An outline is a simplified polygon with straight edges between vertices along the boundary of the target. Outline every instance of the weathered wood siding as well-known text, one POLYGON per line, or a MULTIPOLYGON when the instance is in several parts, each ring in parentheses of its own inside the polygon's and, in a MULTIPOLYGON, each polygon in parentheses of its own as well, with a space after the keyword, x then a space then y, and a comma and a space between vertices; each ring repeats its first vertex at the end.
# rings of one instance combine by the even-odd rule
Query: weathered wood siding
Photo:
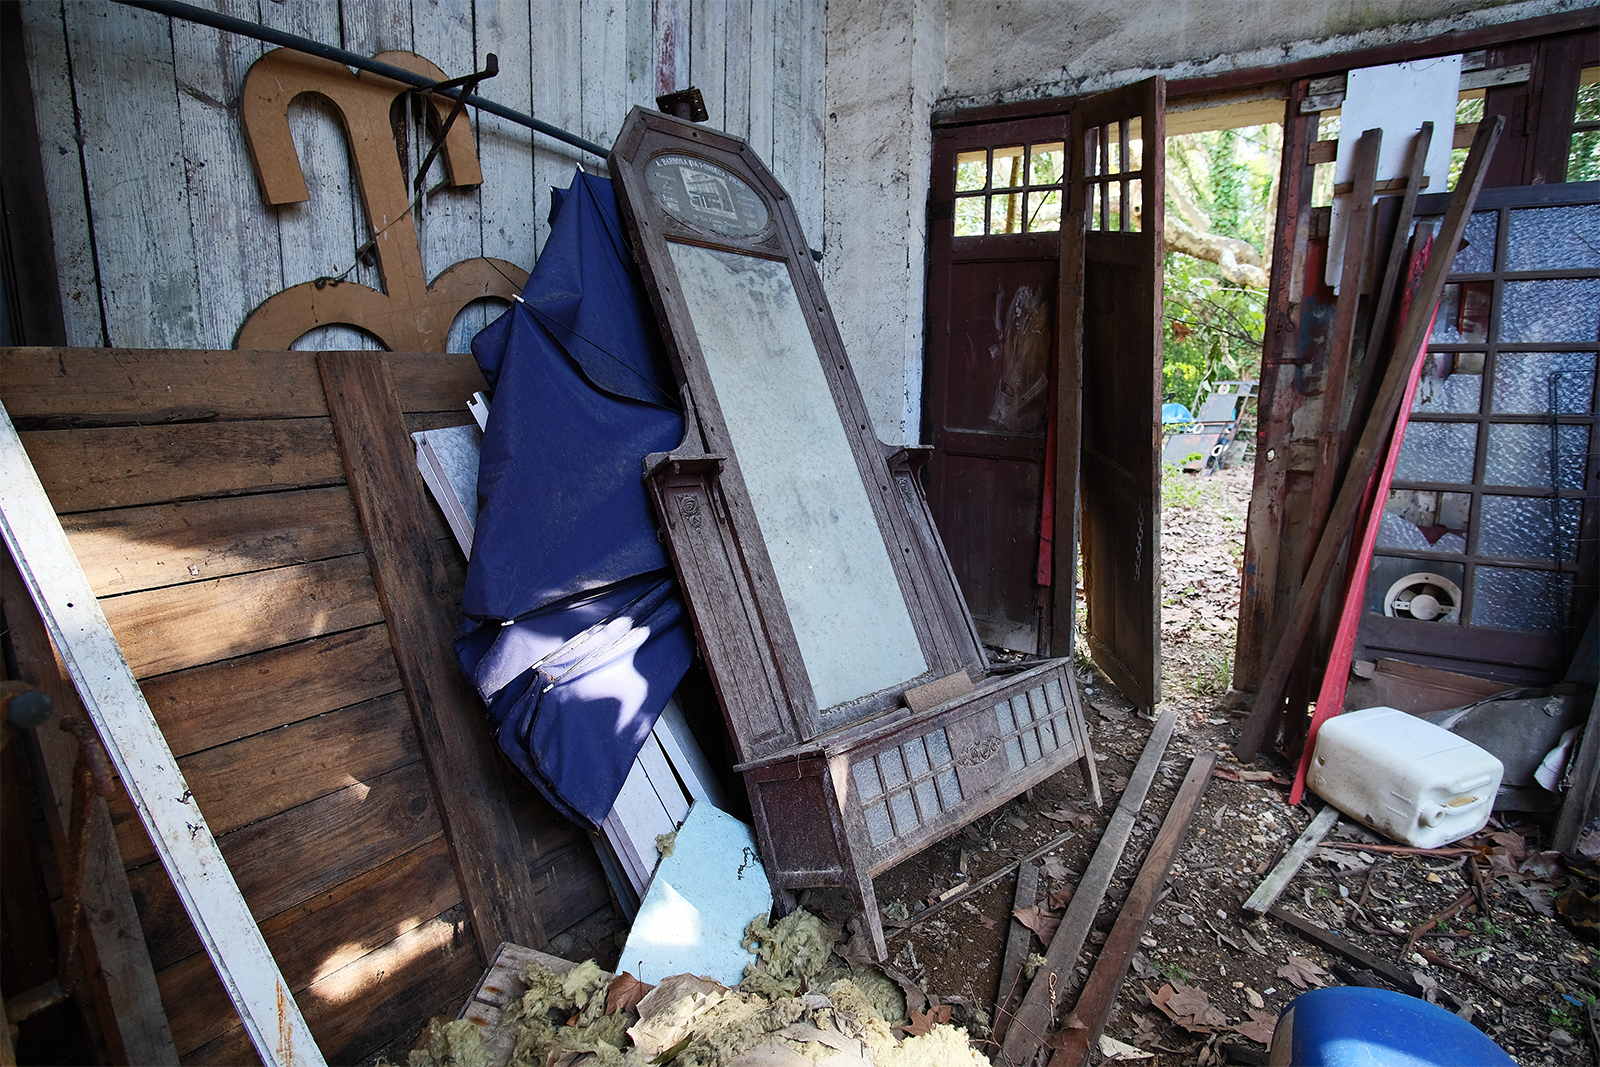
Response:
MULTIPOLYGON (((100 0, 23 4, 24 35, 38 121, 69 345, 228 349, 245 317, 271 295, 296 284, 347 271, 369 233, 336 112, 310 96, 290 106, 290 123, 311 190, 310 202, 272 207, 263 202, 237 110, 245 73, 270 46, 248 38, 100 0)), ((607 146, 633 104, 653 106, 656 93, 696 84, 704 93, 712 124, 748 139, 788 187, 812 245, 821 247, 823 5, 809 0, 195 0, 201 6, 366 55, 400 49, 423 55, 453 77, 481 69, 488 52, 497 54, 501 72, 479 94, 607 146)), ((575 165, 603 170, 604 161, 498 117, 468 112, 484 175, 482 186, 444 189, 429 197, 418 231, 428 279, 464 258, 497 257, 529 269, 548 232, 548 188, 568 184, 575 165)), ((324 327, 295 345, 304 349, 377 347, 374 341, 350 327, 324 327)), ((499 311, 493 306, 463 310, 450 334, 450 351, 466 351, 470 337, 499 311)), ((347 277, 368 286, 382 286, 375 267, 357 264, 347 277)), ((414 166, 422 154, 413 128, 408 149, 414 166)))

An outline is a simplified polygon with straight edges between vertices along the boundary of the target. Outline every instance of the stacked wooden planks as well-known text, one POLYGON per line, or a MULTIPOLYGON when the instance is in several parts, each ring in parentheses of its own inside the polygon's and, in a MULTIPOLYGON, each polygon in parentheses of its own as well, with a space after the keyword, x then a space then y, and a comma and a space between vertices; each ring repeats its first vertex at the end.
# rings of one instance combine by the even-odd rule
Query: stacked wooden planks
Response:
MULTIPOLYGON (((365 1058, 430 1014, 459 1006, 500 940, 540 943, 607 903, 603 877, 586 834, 559 817, 495 758, 476 699, 454 669, 448 644, 463 577, 462 558, 415 472, 406 431, 470 422, 464 399, 484 384, 469 356, 351 353, 0 349, 0 394, 196 799, 325 1055, 337 1063, 365 1058)), ((250 1063, 248 1040, 127 796, 120 792, 110 803, 115 836, 178 1053, 183 1062, 250 1063)), ((49 649, 35 641, 18 648, 24 671, 55 673, 49 649)), ((13 580, 5 586, 7 620, 33 613, 13 580)))

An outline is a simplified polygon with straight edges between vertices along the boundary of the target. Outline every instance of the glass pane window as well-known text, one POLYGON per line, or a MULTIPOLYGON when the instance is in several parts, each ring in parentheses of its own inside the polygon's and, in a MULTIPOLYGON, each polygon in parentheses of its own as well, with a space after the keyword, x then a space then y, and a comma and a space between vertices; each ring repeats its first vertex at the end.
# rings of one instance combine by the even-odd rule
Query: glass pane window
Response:
POLYGON ((1515 271, 1562 270, 1600 267, 1600 204, 1591 204, 1511 210, 1508 234, 1508 269, 1515 271))
POLYGON ((955 209, 955 228, 954 233, 956 237, 982 236, 985 232, 985 210, 986 198, 978 196, 957 198, 955 209))
POLYGON ((1471 483, 1476 455, 1477 425, 1470 423, 1440 422, 1411 422, 1407 427, 1394 474, 1396 481, 1471 483))
POLYGON ((1022 193, 1008 193, 993 196, 990 201, 990 234, 1022 233, 1022 193))
POLYGON ((986 149, 958 152, 956 166, 956 189, 958 193, 984 190, 988 184, 988 157, 986 149))
POLYGON ((1476 569, 1471 622, 1475 625, 1497 627, 1528 632, 1554 632, 1559 629, 1566 582, 1565 576, 1545 570, 1485 566, 1476 569))
POLYGON ((1065 144, 1059 141, 1032 145, 1030 152, 1030 164, 1029 185, 1034 186, 1060 185, 1065 177, 1065 144))
POLYGON ((1582 488, 1588 448, 1589 427, 1580 425, 1563 425, 1553 429, 1547 425, 1494 424, 1490 426, 1484 477, 1485 485, 1527 488, 1551 488, 1552 452, 1558 452, 1556 465, 1561 489, 1582 488))
POLYGON ((1142 232, 1142 213, 1143 206, 1142 187, 1142 180, 1136 179, 1128 183, 1128 215, 1124 229, 1130 232, 1142 232))
POLYGON ((993 154, 992 187, 997 189, 1016 188, 1024 185, 1026 174, 1024 164, 1025 146, 1011 146, 995 149, 993 154))
POLYGON ((1471 494, 1408 489, 1391 489, 1380 520, 1377 542, 1379 548, 1464 554, 1471 504, 1471 494))
POLYGON ((1499 340, 1514 343, 1550 342, 1554 343, 1593 342, 1600 338, 1600 278, 1509 281, 1505 284, 1499 340))
POLYGON ((1547 498, 1485 495, 1482 506, 1478 552, 1483 555, 1512 559, 1576 561, 1582 502, 1576 499, 1554 500, 1547 498))
POLYGON ((1464 238, 1465 246, 1459 250, 1451 266, 1451 273, 1458 274, 1491 272, 1494 268, 1494 257, 1499 213, 1495 211, 1474 212, 1469 219, 1464 238))
POLYGON ((1496 359, 1491 407, 1495 414, 1512 415, 1543 415, 1551 411, 1563 414, 1582 415, 1592 411, 1597 353, 1590 352, 1501 352, 1496 359))
POLYGON ((1060 229, 1061 221, 1061 190, 1057 189, 1031 191, 1027 195, 1027 228, 1029 232, 1055 231, 1060 229))
POLYGON ((1434 344, 1480 344, 1487 341, 1493 296, 1493 283, 1489 281, 1476 282, 1457 282, 1446 285, 1438 307, 1430 340, 1434 344))

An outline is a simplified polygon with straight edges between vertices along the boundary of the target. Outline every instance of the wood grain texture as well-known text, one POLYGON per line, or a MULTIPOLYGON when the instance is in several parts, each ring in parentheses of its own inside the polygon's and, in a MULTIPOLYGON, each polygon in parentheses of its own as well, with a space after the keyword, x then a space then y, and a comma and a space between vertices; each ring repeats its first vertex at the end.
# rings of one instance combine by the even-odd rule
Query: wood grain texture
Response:
POLYGON ((329 421, 322 419, 294 419, 229 425, 212 423, 180 426, 121 427, 73 431, 30 431, 20 436, 58 514, 268 490, 338 484, 343 479, 329 421))
MULTIPOLYGON (((240 323, 252 309, 284 286, 275 212, 254 194, 255 180, 238 117, 238 96, 247 70, 269 47, 251 38, 176 19, 170 22, 177 111, 185 168, 188 216, 193 234, 196 271, 205 295, 198 304, 194 347, 221 349, 231 346, 240 323), (205 240, 206 234, 228 234, 227 240, 205 240), (207 284, 213 279, 229 279, 228 285, 207 284)), ((260 17, 258 0, 208 0, 207 7, 254 23, 260 17)))
MULTIPOLYGON (((530 24, 529 60, 531 65, 531 112, 561 129, 579 131, 582 125, 582 79, 572 75, 584 69, 582 26, 584 7, 580 3, 541 4, 530 24)), ((567 188, 577 165, 590 165, 589 154, 552 139, 534 135, 532 169, 536 246, 542 250, 549 233, 549 191, 551 187, 567 188)))
POLYGON ((152 13, 115 5, 63 5, 90 208, 94 218, 94 239, 100 296, 105 308, 108 340, 114 345, 149 348, 200 348, 200 291, 193 229, 185 201, 186 172, 176 95, 169 19, 152 13), (145 180, 129 181, 128 175, 146 175, 145 180))
POLYGON ((399 691, 401 687, 386 626, 374 624, 144 680, 140 685, 175 755, 182 756, 286 724, 399 691), (226 707, 227 715, 219 715, 216 709, 226 707), (284 694, 293 694, 293 701, 285 701, 284 694))
POLYGON ((423 412, 445 412, 460 413, 460 425, 473 421, 467 410, 467 401, 474 392, 487 390, 487 385, 472 356, 461 354, 419 353, 390 353, 387 358, 401 410, 406 413, 423 412))
POLYGON ((144 678, 382 621, 382 615, 365 557, 357 554, 307 564, 217 579, 200 584, 162 588, 104 599, 101 605, 136 677, 144 678))
POLYGON ((544 944, 529 874, 522 859, 482 706, 460 672, 451 648, 455 614, 436 539, 424 511, 421 487, 386 360, 357 353, 323 353, 319 362, 347 476, 369 546, 373 572, 431 778, 439 799, 465 901, 480 943, 544 944))
MULTIPOLYGON (((294 993, 387 946, 396 936, 427 922, 460 903, 445 841, 438 837, 376 869, 356 877, 261 924, 263 934, 294 993)), ((180 1056, 223 1035, 239 1023, 207 957, 197 953, 172 964, 158 978, 180 1056)))
MULTIPOLYGON (((471 991, 483 968, 471 931, 448 913, 410 930, 377 951, 368 954, 299 993, 296 998, 313 1033, 331 1063, 361 1063, 370 1060, 382 1044, 414 1029, 418 1021, 436 1014, 454 1015, 471 991)), ((256 1061, 241 1027, 183 1056, 183 1064, 248 1064, 256 1061)))
POLYGON ((191 585, 211 579, 362 552, 363 543, 348 492, 342 487, 79 513, 62 519, 71 545, 98 597, 175 585, 191 585))
MULTIPOLYGON (((181 758, 178 764, 213 833, 219 836, 414 762, 421 757, 403 694, 395 693, 181 758)), ((125 794, 119 794, 110 805, 119 847, 126 866, 137 866, 155 859, 136 812, 125 794)))
POLYGON ((1123 903, 1117 919, 1072 1010, 1084 1028, 1065 1030, 1059 1049, 1051 1059, 1052 1067, 1089 1063, 1089 1048, 1103 1031, 1115 1005, 1118 992, 1160 892, 1210 780, 1218 757, 1213 752, 1195 757, 1123 903))
POLYGON ((0 348, 0 393, 15 422, 27 428, 78 427, 96 425, 139 424, 205 420, 286 419, 322 416, 327 412, 312 355, 289 352, 245 352, 225 350, 59 348, 0 348))
POLYGON ((1052 1022, 1049 985, 1052 974, 1059 984, 1073 970, 1133 830, 1133 825, 1166 750, 1176 724, 1176 712, 1168 708, 1158 717, 1129 781, 1074 892, 1073 897, 1046 955, 1046 963, 1038 969, 1013 1019, 1001 1051, 1000 1062, 1018 1064, 1026 1061, 1042 1040, 1052 1022))
MULTIPOLYGON (((258 923, 314 898, 441 835, 441 827, 423 766, 419 761, 218 837, 218 843, 258 923)), ((199 942, 159 863, 130 870, 129 879, 158 972, 200 949, 199 942)))
MULTIPOLYGON (((602 145, 610 145, 631 105, 636 102, 628 98, 627 85, 628 48, 627 43, 627 0, 581 0, 581 72, 582 99, 580 132, 586 139, 602 145)), ((565 76, 573 75, 570 67, 565 76)))
MULTIPOLYGON (((95 991, 102 1031, 114 1054, 131 1063, 172 1064, 178 1059, 157 982, 104 799, 94 795, 87 823, 83 880, 83 928, 79 944, 95 991)), ((63 883, 68 877, 66 828, 71 825, 78 746, 71 734, 57 727, 70 716, 81 720, 85 713, 75 689, 60 666, 43 625, 9 556, 0 557, 0 605, 19 667, 19 677, 49 695, 55 706, 55 719, 29 734, 36 778, 63 883)))
POLYGON ((35 118, 40 134, 39 152, 51 214, 51 227, 67 345, 92 346, 107 343, 96 276, 96 266, 82 166, 84 147, 76 139, 75 100, 68 59, 65 27, 60 8, 33 4, 20 5, 35 118))

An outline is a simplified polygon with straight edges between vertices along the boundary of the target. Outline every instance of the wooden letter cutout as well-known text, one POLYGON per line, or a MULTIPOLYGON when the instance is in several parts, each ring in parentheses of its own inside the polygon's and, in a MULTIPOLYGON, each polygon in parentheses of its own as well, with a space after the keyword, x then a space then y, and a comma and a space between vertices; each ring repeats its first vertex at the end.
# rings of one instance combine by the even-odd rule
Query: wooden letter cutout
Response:
MULTIPOLYGON (((349 140, 357 184, 372 232, 384 291, 347 281, 304 282, 270 297, 245 319, 236 341, 236 348, 280 350, 316 327, 338 324, 368 330, 392 351, 444 352, 451 323, 464 305, 481 298, 514 299, 528 274, 510 262, 482 257, 464 260, 444 270, 430 285, 426 279, 405 175, 396 152, 390 121, 392 102, 410 87, 366 72, 353 73, 341 64, 281 48, 265 55, 250 68, 241 97, 242 118, 251 155, 268 204, 300 203, 310 198, 286 118, 289 104, 301 94, 316 93, 338 109, 349 140)), ((462 187, 483 182, 468 122, 462 119, 453 126, 442 153, 452 184, 462 187)), ((396 51, 377 55, 378 60, 443 80, 447 76, 429 61, 412 53, 396 51)))

